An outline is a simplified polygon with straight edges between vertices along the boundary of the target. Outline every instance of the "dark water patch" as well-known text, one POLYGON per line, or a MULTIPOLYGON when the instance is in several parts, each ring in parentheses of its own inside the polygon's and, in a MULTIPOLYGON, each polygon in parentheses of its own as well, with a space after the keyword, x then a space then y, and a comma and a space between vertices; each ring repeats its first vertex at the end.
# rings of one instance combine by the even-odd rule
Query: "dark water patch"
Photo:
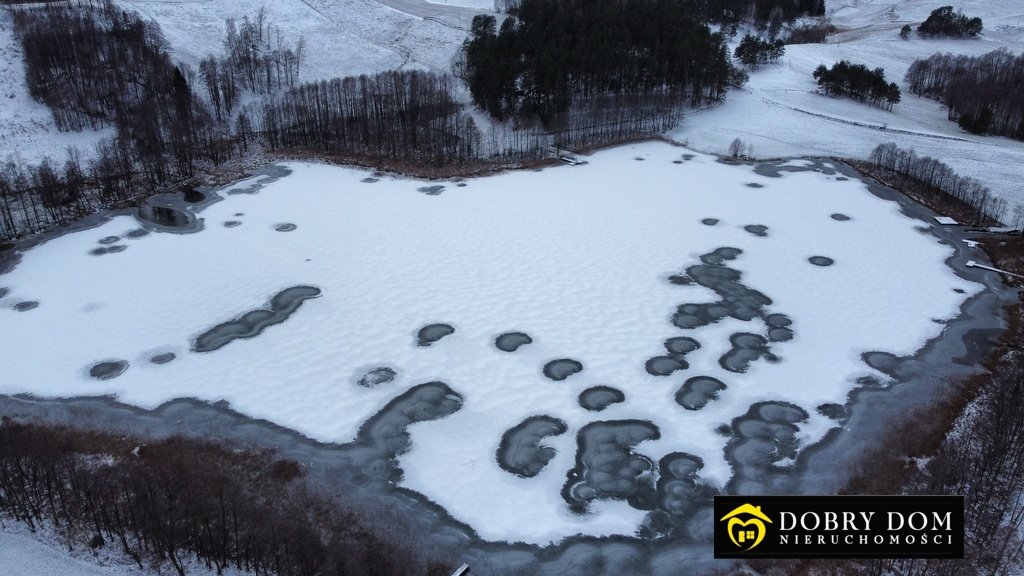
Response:
POLYGON ((365 458, 370 466, 374 466, 374 460, 387 465, 388 469, 387 476, 390 481, 396 482, 402 479, 402 472, 397 464, 396 457, 407 451, 411 444, 411 439, 407 429, 410 424, 438 419, 449 415, 462 408, 463 398, 442 382, 431 382, 415 386, 392 400, 379 412, 366 421, 359 429, 355 443, 368 448, 374 453, 370 458, 365 458))
POLYGON ((236 217, 240 217, 245 216, 245 213, 239 212, 238 212, 233 215, 236 217))
POLYGON ((700 348, 700 344, 697 340, 685 336, 668 338, 664 343, 665 349, 671 354, 684 355, 700 348))
POLYGON ((233 220, 230 220, 222 222, 222 225, 226 228, 231 228, 236 227, 242 224, 242 222, 241 221, 233 220))
POLYGON ((272 297, 269 304, 269 308, 250 311, 240 317, 217 325, 196 337, 191 350, 198 352, 208 352, 216 350, 237 339, 253 338, 263 332, 267 327, 282 323, 290 317, 301 305, 306 300, 317 297, 321 294, 321 289, 311 286, 300 285, 287 288, 272 297))
MULTIPOLYGON (((683 304, 678 307, 672 321, 678 328, 691 329, 713 324, 726 317, 731 317, 745 321, 750 321, 761 314, 763 307, 771 303, 771 300, 758 291, 750 289, 725 275, 693 267, 688 271, 698 284, 711 288, 720 294, 722 300, 714 302, 694 304, 695 303, 683 304)), ((739 274, 731 276, 738 279, 739 274)), ((727 269, 717 270, 733 272, 727 269)))
POLYGON ((561 420, 546 415, 530 416, 503 434, 496 453, 496 458, 499 468, 523 478, 535 477, 556 455, 556 449, 540 444, 545 437, 561 435, 567 430, 566 424, 561 420))
POLYGON ((682 156, 683 160, 689 161, 695 158, 695 155, 693 154, 683 154, 682 156))
POLYGON ((763 357, 770 361, 778 361, 778 357, 771 353, 768 344, 768 340, 757 334, 741 332, 730 335, 731 349, 720 358, 719 363, 725 369, 737 373, 743 373, 747 371, 751 363, 763 357))
POLYGON ((263 176, 255 181, 244 186, 237 186, 226 190, 225 194, 229 195, 248 194, 255 194, 262 190, 265 185, 287 176, 293 172, 290 169, 282 165, 274 164, 270 164, 252 172, 254 176, 263 176))
POLYGON ((721 266, 728 261, 734 260, 742 253, 741 249, 730 247, 720 247, 709 253, 702 255, 700 258, 704 264, 709 265, 721 266))
POLYGON ((777 463, 794 458, 800 446, 797 423, 805 422, 810 415, 801 408, 789 403, 772 401, 753 404, 746 414, 732 421, 733 438, 725 449, 727 459, 734 464, 734 476, 727 486, 727 493, 739 494, 756 493, 774 493, 781 488, 786 476, 777 474, 777 463))
POLYGON ((577 435, 576 466, 567 473, 567 480, 562 490, 562 497, 574 511, 585 512, 590 502, 601 499, 626 500, 632 507, 642 510, 650 510, 656 506, 657 496, 652 474, 653 464, 649 458, 635 452, 633 448, 642 441, 660 439, 660 431, 653 423, 641 420, 595 421, 582 427, 577 435))
POLYGON ((608 386, 600 385, 588 388, 580 393, 578 400, 580 406, 587 410, 596 412, 601 411, 613 404, 625 402, 625 395, 621 390, 608 386))
POLYGON ((292 223, 279 223, 274 226, 274 230, 280 232, 288 232, 293 231, 297 229, 296 225, 292 223))
POLYGON ((443 190, 444 190, 445 186, 441 185, 433 185, 431 186, 425 186, 417 188, 417 191, 427 195, 432 196, 440 195, 443 190))
POLYGON ((684 370, 689 367, 688 363, 679 355, 666 355, 653 357, 646 361, 645 368, 648 373, 655 376, 667 376, 676 371, 680 370, 684 370))
POLYGON ((566 378, 583 370, 583 364, 575 359, 563 358, 550 361, 544 365, 543 370, 544 375, 552 380, 559 381, 565 380, 566 378))
POLYGON ((701 223, 707 226, 713 226, 717 225, 720 221, 719 219, 713 218, 705 218, 701 220, 701 223))
POLYGON ((955 288, 952 290, 956 293, 961 294, 965 294, 965 290, 959 288, 955 288))
POLYGON ((682 164, 685 162, 682 160, 673 160, 672 163, 675 164, 682 164))
POLYGON ((744 230, 753 235, 760 237, 766 237, 767 235, 768 227, 763 225, 755 224, 744 226, 744 230))
MULTIPOLYGON (((659 476, 657 487, 658 506, 664 513, 678 517, 686 515, 696 506, 707 504, 716 492, 697 481, 697 474, 704 466, 703 459, 688 453, 674 452, 663 457, 658 464, 659 476)), ((649 516, 650 521, 645 523, 660 534, 668 534, 671 530, 657 526, 658 520, 657 516, 649 516)), ((675 525, 671 518, 665 518, 669 525, 675 525)))
POLYGON ((23 312, 31 310, 37 308, 39 305, 39 301, 22 301, 17 303, 13 305, 13 309, 19 312, 23 312))
POLYGON ((455 185, 458 187, 462 188, 467 186, 467 183, 463 182, 459 182, 455 185))
POLYGON ((9 288, 5 287, 0 287, 0 299, 2 299, 7 296, 11 292, 9 288))
POLYGON ((438 323, 436 324, 430 324, 423 327, 417 332, 417 345, 423 347, 429 346, 441 339, 455 332, 454 327, 448 324, 438 323))
POLYGON ((697 376, 687 380, 675 394, 675 402, 686 409, 695 411, 703 408, 709 402, 717 399, 717 393, 728 388, 723 382, 715 378, 707 376, 697 376))
POLYGON ((727 317, 749 322, 761 317, 767 328, 768 340, 763 336, 746 332, 734 334, 729 338, 733 347, 720 358, 720 364, 728 370, 735 372, 743 372, 747 370, 751 362, 763 357, 773 362, 779 359, 770 352, 769 342, 785 342, 793 339, 795 335, 790 327, 792 320, 784 314, 769 313, 764 309, 772 304, 772 300, 762 293, 747 286, 741 282, 742 274, 737 270, 727 267, 725 263, 738 257, 743 252, 736 248, 722 247, 700 257, 703 264, 687 267, 687 276, 697 284, 709 288, 719 296, 720 300, 713 302, 680 304, 672 318, 672 323, 678 328, 690 330, 713 324, 727 317))
POLYGON ((168 353, 163 353, 152 356, 149 360, 152 364, 159 365, 167 364, 172 361, 176 358, 176 354, 170 352, 166 352, 168 353))
POLYGON ((397 377, 397 372, 393 369, 389 367, 376 367, 368 371, 358 379, 357 384, 364 387, 371 388, 375 387, 381 384, 392 382, 397 377))
POLYGON ((370 177, 366 177, 362 179, 361 178, 360 182, 365 183, 375 183, 379 181, 379 178, 370 177))
POLYGON ((192 204, 201 203, 206 201, 207 197, 204 193, 193 187, 187 187, 182 190, 182 197, 185 202, 192 204))
POLYGON ((634 160, 639 161, 645 161, 646 159, 642 157, 634 157, 634 160))
POLYGON ((824 416, 832 420, 841 421, 845 420, 848 416, 847 410, 843 405, 834 403, 825 403, 817 406, 817 411, 824 416))
POLYGON ((874 376, 862 376, 855 379, 855 383, 861 387, 876 388, 883 388, 887 387, 887 384, 878 378, 874 376))
POLYGON ((675 285, 683 285, 681 286, 691 285, 694 283, 693 279, 685 275, 673 275, 668 277, 669 282, 675 285))
POLYGON ((89 255, 98 256, 114 253, 118 253, 123 251, 127 249, 127 245, 113 245, 109 246, 103 246, 95 248, 89 251, 89 255))
POLYGON ((829 216, 834 220, 839 221, 848 221, 852 219, 848 216, 844 214, 840 213, 834 213, 829 216))
POLYGON ((149 231, 142 228, 135 228, 125 233, 125 237, 132 239, 136 239, 144 237, 149 235, 149 231))
POLYGON ((107 380, 115 378, 124 373, 129 368, 129 363, 124 360, 117 360, 115 361, 106 361, 95 364, 89 370, 89 375, 93 378, 100 380, 107 380))
POLYGON ((762 184, 758 183, 746 183, 745 186, 756 189, 762 188, 766 187, 762 184))
POLYGON ((873 351, 862 354, 863 361, 870 367, 883 373, 892 376, 896 372, 900 364, 900 358, 888 352, 873 351))
POLYGON ((816 266, 825 267, 830 266, 834 264, 834 260, 831 258, 823 256, 813 256, 807 259, 810 263, 816 266))
POLYGON ((167 229, 175 229, 181 231, 193 229, 197 226, 197 218, 191 213, 173 206, 163 205, 145 204, 137 209, 137 218, 143 222, 167 229))
POLYGON ((98 240, 98 244, 106 245, 113 244, 121 240, 120 236, 107 236, 98 240))
POLYGON ((510 332, 499 335, 495 340, 495 347, 504 352, 516 352, 521 346, 529 344, 533 342, 532 338, 528 334, 521 332, 510 332))
POLYGON ((849 178, 841 176, 839 176, 835 178, 836 181, 840 181, 840 182, 849 180, 849 178))

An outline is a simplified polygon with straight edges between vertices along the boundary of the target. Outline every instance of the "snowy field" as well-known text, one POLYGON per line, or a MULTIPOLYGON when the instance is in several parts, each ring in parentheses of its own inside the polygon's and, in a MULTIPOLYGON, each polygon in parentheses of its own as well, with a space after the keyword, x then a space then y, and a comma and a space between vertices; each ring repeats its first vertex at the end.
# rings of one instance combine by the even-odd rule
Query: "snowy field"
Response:
POLYGON ((434 4, 419 0, 281 0, 262 4, 233 0, 119 0, 119 4, 159 23, 175 58, 197 67, 200 60, 209 54, 222 52, 226 20, 253 16, 260 7, 265 8, 268 21, 279 29, 285 42, 293 44, 303 37, 306 43, 300 80, 316 80, 409 68, 448 71, 452 57, 466 36, 473 16, 477 11, 458 4, 434 4))
POLYGON ((970 16, 981 16, 985 26, 981 36, 975 39, 924 39, 914 33, 905 41, 898 34, 905 24, 916 26, 943 3, 929 0, 827 0, 827 14, 839 31, 824 44, 789 45, 780 63, 761 67, 750 74, 750 82, 741 90, 731 89, 724 104, 688 114, 672 137, 700 150, 724 154, 735 137, 752 146, 755 158, 826 156, 865 159, 876 145, 890 141, 945 162, 962 175, 978 178, 1012 206, 1024 204, 1024 191, 1019 180, 1024 159, 1024 142, 1004 138, 971 135, 949 120, 942 104, 910 94, 902 80, 912 61, 939 53, 981 55, 1003 47, 1018 55, 1024 47, 1024 0, 999 1, 967 0, 950 4, 970 16), (848 99, 827 97, 816 93, 817 85, 811 74, 820 63, 829 66, 841 59, 885 69, 886 78, 901 85, 903 101, 890 112, 848 99))
MULTIPOLYGON (((881 376, 862 362, 861 353, 876 350, 902 355, 914 352, 982 286, 959 279, 943 262, 953 251, 860 182, 826 169, 764 175, 681 148, 654 142, 603 150, 581 166, 514 172, 458 183, 379 177, 363 170, 297 162, 285 165, 292 173, 249 194, 257 179, 237 184, 200 214, 204 229, 195 233, 150 232, 132 216, 119 216, 96 228, 61 236, 26 252, 14 270, 0 277, 0 362, 10 376, 0 383, 0 393, 28 392, 48 396, 114 395, 122 401, 151 408, 178 396, 230 402, 232 408, 326 441, 350 442, 365 420, 414 385, 439 380, 461 397, 461 408, 445 418, 411 424, 412 448, 400 458, 405 485, 436 501, 487 539, 547 543, 574 534, 633 534, 644 513, 620 499, 601 497, 598 474, 569 490, 590 513, 574 514, 559 493, 577 459, 577 433, 590 422, 621 422, 656 433, 616 447, 640 468, 671 453, 691 454, 704 462, 697 479, 721 488, 732 473, 722 450, 729 437, 717 430, 761 401, 785 402, 804 412, 797 436, 805 446, 836 424, 817 407, 843 403, 860 376, 881 376), (517 444, 535 475, 514 473, 516 453, 500 466, 496 456, 503 434, 532 416, 547 416, 564 424, 564 433, 517 444), (625 399, 598 412, 582 408, 579 395, 598 384, 616 389, 625 399), (495 337, 515 330, 532 340, 510 353, 496 348, 495 337), (719 380, 721 389, 687 388, 698 375, 719 380), (419 330, 432 324, 450 324, 448 330, 419 330), (683 336, 699 345, 682 352, 683 336)), ((626 483, 650 480, 655 471, 634 468, 626 483)))

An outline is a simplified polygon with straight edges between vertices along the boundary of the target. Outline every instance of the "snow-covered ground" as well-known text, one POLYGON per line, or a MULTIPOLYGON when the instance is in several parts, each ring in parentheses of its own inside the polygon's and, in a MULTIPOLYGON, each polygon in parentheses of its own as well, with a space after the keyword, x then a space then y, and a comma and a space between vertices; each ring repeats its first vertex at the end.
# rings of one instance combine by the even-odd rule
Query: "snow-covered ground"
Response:
POLYGON ((826 3, 828 14, 839 31, 824 44, 788 45, 782 62, 753 71, 749 83, 741 90, 731 90, 724 104, 689 114, 672 136, 700 150, 724 154, 735 137, 753 145, 753 155, 762 158, 809 156, 867 157, 876 145, 890 141, 944 161, 961 174, 979 179, 1012 206, 1024 204, 1024 188, 1021 183, 1021 167, 1024 163, 1024 142, 998 137, 974 136, 948 120, 944 107, 938 102, 910 95, 902 81, 912 61, 940 52, 980 55, 1002 47, 1019 54, 1024 47, 1024 1, 964 0, 953 5, 967 15, 982 17, 985 29, 978 39, 924 39, 914 33, 905 41, 898 34, 906 23, 915 27, 942 3, 926 0, 831 0, 826 3), (830 65, 841 59, 885 69, 887 78, 903 86, 903 101, 890 112, 854 101, 817 94, 812 72, 819 64, 830 65))
POLYGON ((494 7, 494 0, 425 0, 430 3, 441 5, 456 6, 467 7, 483 11, 493 11, 494 7))
POLYGON ((285 41, 294 44, 302 36, 307 44, 300 76, 302 80, 315 80, 377 72, 392 69, 415 68, 448 71, 453 55, 464 39, 475 11, 457 6, 431 4, 421 0, 282 0, 261 4, 235 0, 119 0, 120 4, 158 22, 175 58, 195 66, 207 55, 222 53, 226 19, 241 20, 243 16, 252 17, 261 6, 265 8, 268 21, 279 29, 285 41))
MULTIPOLYGON (((122 557, 108 545, 99 556, 92 555, 79 544, 70 552, 63 541, 52 531, 44 530, 34 533, 20 524, 6 524, 0 531, 0 572, 5 576, 137 576, 141 574, 166 575, 177 574, 168 566, 163 568, 155 567, 142 571, 126 557, 122 557)), ((213 576, 216 572, 188 558, 183 558, 189 576, 213 576)), ((221 576, 236 576, 244 573, 229 566, 221 576)))
POLYGON ((122 215, 97 228, 65 235, 27 251, 15 269, 0 280, 11 291, 0 300, 0 365, 6 367, 0 393, 28 392, 50 396, 113 394, 125 402, 151 407, 178 396, 229 401, 234 408, 326 441, 350 441, 361 423, 410 386, 439 379, 464 397, 464 406, 448 418, 411 425, 413 448, 401 458, 405 486, 423 492, 488 539, 547 543, 572 534, 632 534, 644 513, 621 502, 601 502, 585 516, 571 514, 558 492, 574 462, 576 431, 593 420, 648 419, 661 430, 661 440, 642 442, 636 450, 654 459, 677 450, 697 455, 706 463, 699 478, 720 486, 732 475, 717 429, 762 400, 792 402, 811 414, 799 432, 805 443, 817 439, 834 424, 815 410, 821 403, 843 403, 858 377, 873 374, 859 356, 867 350, 909 354, 935 335, 979 285, 960 280, 943 262, 952 252, 896 206, 869 193, 862 182, 810 170, 768 177, 700 153, 682 162, 683 148, 652 142, 599 151, 586 165, 507 173, 446 186, 436 197, 416 190, 436 183, 389 177, 367 184, 365 170, 296 162, 286 165, 294 172, 255 194, 234 194, 202 211, 205 229, 195 234, 152 233, 135 239, 136 219, 122 215), (767 311, 789 315, 796 338, 771 345, 781 363, 754 362, 746 374, 729 373, 719 362, 734 332, 765 333, 764 323, 728 318, 698 330, 680 330, 670 322, 677 305, 715 301, 710 289, 667 282, 718 247, 737 247, 744 252, 726 265, 743 273, 742 283, 774 300, 767 311), (318 286, 323 295, 307 301, 284 323, 209 353, 189 352, 196 335, 266 304, 276 292, 301 283, 318 286), (494 453, 505 430, 538 413, 562 419, 568 433, 543 441, 558 453, 536 478, 521 479, 498 468, 494 453), (663 340, 690 335, 703 345, 686 356, 690 369, 662 378, 645 372, 646 359, 664 354, 663 340), (674 401, 682 382, 697 375, 714 376, 729 387, 700 411, 685 410, 674 401), (582 389, 600 384, 619 388, 627 399, 595 414, 576 402, 582 389), (569 357, 583 362, 583 371, 557 383, 540 372, 548 360, 569 357), (511 354, 495 349, 495 336, 513 330, 529 333, 534 342, 511 354), (442 321, 456 332, 428 347, 415 345, 418 328, 442 321), (130 362, 122 376, 103 381, 88 376, 91 365, 112 359, 130 362), (371 367, 396 369, 396 381, 366 389, 355 382, 371 367), (108 236, 122 252, 90 256, 108 236), (170 352, 178 358, 162 366, 150 362, 153 356, 170 352), (743 230, 752 223, 768 226, 765 238, 743 230), (833 266, 812 266, 809 256, 834 258, 833 266), (14 305, 38 300, 38 307, 18 313, 14 305), (274 230, 280 222, 298 226, 288 233, 274 230))

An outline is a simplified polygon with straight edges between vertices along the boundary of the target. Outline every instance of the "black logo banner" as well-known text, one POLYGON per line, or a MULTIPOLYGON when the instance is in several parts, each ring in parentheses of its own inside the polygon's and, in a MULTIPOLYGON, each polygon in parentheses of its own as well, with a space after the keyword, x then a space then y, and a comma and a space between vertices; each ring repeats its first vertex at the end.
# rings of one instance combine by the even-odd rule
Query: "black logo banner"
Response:
POLYGON ((964 502, 962 496, 716 496, 714 503, 714 540, 715 558, 964 558, 964 502))

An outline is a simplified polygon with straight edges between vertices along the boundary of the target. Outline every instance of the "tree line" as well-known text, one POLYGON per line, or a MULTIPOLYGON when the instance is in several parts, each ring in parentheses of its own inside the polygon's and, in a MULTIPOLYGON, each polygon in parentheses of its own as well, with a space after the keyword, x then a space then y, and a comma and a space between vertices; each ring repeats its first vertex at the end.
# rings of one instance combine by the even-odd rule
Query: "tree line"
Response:
POLYGON ((825 14, 825 0, 697 0, 691 3, 711 21, 729 24, 745 21, 752 23, 768 23, 774 20, 789 21, 801 16, 821 16, 825 14))
POLYGON ((304 40, 300 38, 294 47, 281 34, 280 29, 270 23, 266 16, 265 8, 261 7, 252 18, 244 15, 240 24, 233 19, 227 19, 224 43, 225 54, 221 57, 211 54, 201 61, 199 67, 199 76, 206 90, 206 96, 217 118, 230 117, 241 89, 258 94, 266 94, 296 86, 305 48, 304 40))
POLYGON ((947 106, 949 119, 956 122, 967 131, 978 134, 993 134, 1024 140, 1024 55, 1024 51, 1018 57, 1003 48, 978 57, 946 54, 936 54, 926 59, 916 60, 909 68, 904 79, 911 93, 940 101, 947 106))
POLYGON ((338 501, 312 492, 298 464, 263 452, 233 450, 206 442, 176 438, 141 445, 141 441, 124 435, 4 422, 0 427, 0 516, 20 522, 34 530, 44 526, 56 529, 69 548, 110 546, 123 552, 142 569, 149 562, 171 567, 179 576, 185 576, 189 558, 216 572, 232 568, 263 575, 320 576, 327 574, 359 576, 446 576, 453 568, 423 557, 408 540, 400 542, 372 527, 367 518, 346 508, 338 501))
POLYGON ((304 84, 260 104, 252 112, 251 130, 259 134, 270 150, 307 150, 360 157, 420 162, 434 165, 461 164, 480 157, 481 136, 472 119, 454 98, 454 80, 449 76, 417 71, 391 71, 369 76, 352 77, 304 84))
POLYGON ((883 68, 877 68, 871 70, 861 64, 853 64, 846 60, 840 60, 830 68, 822 64, 817 67, 812 74, 827 95, 837 95, 846 96, 891 110, 894 105, 901 101, 901 92, 899 87, 895 82, 887 84, 883 68))
POLYGON ((572 108, 583 112, 591 101, 621 95, 649 105, 655 102, 668 106, 695 105, 723 98, 734 73, 722 34, 711 31, 706 22, 692 12, 687 0, 520 0, 498 29, 494 16, 478 14, 472 22, 470 38, 464 43, 462 60, 456 65, 458 75, 466 79, 475 102, 496 118, 538 119, 545 127, 572 108))
POLYGON ((734 52, 734 57, 738 59, 746 66, 754 69, 763 64, 776 62, 785 54, 785 42, 779 38, 773 41, 765 40, 747 33, 738 45, 734 52))
POLYGON ((961 13, 955 12, 952 6, 943 6, 932 11, 926 20, 919 25, 917 30, 920 35, 928 37, 946 36, 961 37, 976 37, 983 30, 983 20, 978 17, 969 17, 961 13))
POLYGON ((988 188, 975 179, 958 175, 951 167, 936 159, 925 156, 919 156, 911 149, 901 149, 894 142, 878 145, 871 153, 868 160, 874 167, 873 175, 881 178, 889 185, 899 188, 910 188, 926 195, 925 203, 937 209, 950 211, 979 223, 1000 222, 1006 216, 1007 204, 1004 199, 994 197, 988 188))
MULTIPOLYGON (((825 0, 770 0, 766 1, 750 0, 689 0, 684 7, 689 14, 707 21, 726 24, 731 24, 746 20, 752 24, 763 24, 773 19, 778 18, 788 22, 800 16, 821 16, 825 14, 825 0)), ((494 0, 494 8, 496 12, 513 13, 519 9, 524 0, 494 0)))

